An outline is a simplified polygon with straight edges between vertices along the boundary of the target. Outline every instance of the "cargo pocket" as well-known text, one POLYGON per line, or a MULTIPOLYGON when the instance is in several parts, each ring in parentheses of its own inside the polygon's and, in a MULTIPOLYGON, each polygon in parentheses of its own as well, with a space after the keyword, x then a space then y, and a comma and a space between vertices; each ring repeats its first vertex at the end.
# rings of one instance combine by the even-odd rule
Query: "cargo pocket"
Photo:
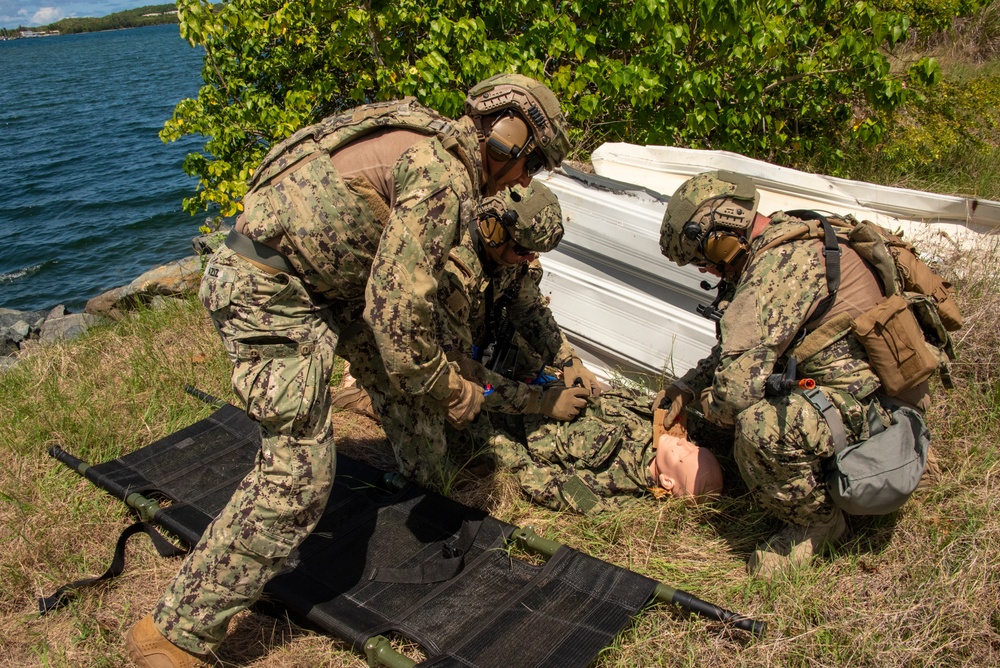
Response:
POLYGON ((316 392, 316 369, 321 366, 314 361, 312 354, 315 348, 315 342, 297 343, 287 338, 276 336, 261 336, 239 340, 235 344, 237 362, 233 378, 234 384, 243 394, 247 414, 261 425, 270 434, 288 434, 301 427, 310 415, 310 408, 316 392))
POLYGON ((229 308, 231 304, 233 288, 236 278, 236 273, 234 268, 209 264, 205 271, 200 284, 198 296, 200 301, 209 313, 215 313, 229 308))

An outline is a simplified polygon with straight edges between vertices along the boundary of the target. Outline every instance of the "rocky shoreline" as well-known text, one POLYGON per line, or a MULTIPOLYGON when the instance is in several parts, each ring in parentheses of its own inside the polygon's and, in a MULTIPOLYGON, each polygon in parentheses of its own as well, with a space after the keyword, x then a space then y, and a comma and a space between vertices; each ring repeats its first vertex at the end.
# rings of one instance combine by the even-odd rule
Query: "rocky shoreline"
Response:
POLYGON ((16 365, 22 354, 34 347, 72 338, 81 335, 94 325, 120 319, 141 307, 157 308, 168 298, 183 298, 197 290, 200 281, 204 255, 213 251, 224 238, 227 229, 192 239, 195 254, 149 270, 128 284, 108 291, 89 300, 82 313, 68 312, 64 305, 57 305, 53 308, 29 311, 0 308, 0 373, 16 365))

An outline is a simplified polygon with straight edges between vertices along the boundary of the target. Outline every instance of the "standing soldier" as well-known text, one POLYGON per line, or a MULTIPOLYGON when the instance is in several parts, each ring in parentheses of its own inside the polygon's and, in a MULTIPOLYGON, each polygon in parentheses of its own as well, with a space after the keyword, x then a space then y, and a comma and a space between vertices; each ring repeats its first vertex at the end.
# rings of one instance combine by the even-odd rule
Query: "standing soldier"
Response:
MULTIPOLYGON (((599 393, 597 378, 583 365, 560 330, 539 287, 542 272, 536 254, 554 249, 563 236, 561 211, 555 195, 543 185, 537 184, 488 197, 477 210, 477 223, 450 252, 444 277, 438 287, 440 340, 447 355, 478 388, 489 387, 482 410, 541 414, 560 420, 571 420, 585 404, 585 396, 599 393), (539 373, 543 360, 563 368, 569 387, 545 388, 525 382, 539 373), (493 370, 502 366, 509 377, 471 362, 485 359, 493 370), (525 349, 519 354, 514 333, 525 349)), ((358 325, 337 350, 351 362, 351 370, 370 397, 374 409, 393 448, 401 474, 423 485, 448 493, 458 473, 477 454, 481 454, 491 431, 487 415, 477 419, 470 430, 459 431, 446 424, 442 414, 427 410, 425 397, 405 394, 391 386, 377 365, 371 363, 375 342, 368 329, 358 325)))
POLYGON ((332 487, 335 463, 328 385, 340 333, 362 317, 375 342, 377 359, 368 361, 404 393, 426 397, 426 407, 462 428, 476 416, 483 402, 483 387, 463 379, 441 348, 435 321, 435 293, 449 253, 473 219, 479 201, 512 184, 527 185, 538 170, 557 167, 569 149, 566 124, 555 95, 541 83, 520 75, 497 75, 470 89, 464 116, 454 122, 409 99, 362 106, 307 127, 272 149, 251 179, 237 227, 206 267, 200 293, 234 364, 233 387, 251 417, 261 425, 262 445, 255 469, 242 481, 226 508, 207 529, 154 611, 129 630, 125 642, 131 659, 140 667, 200 666, 222 640, 231 617, 257 599, 265 584, 318 523, 332 487))
MULTIPOLYGON (((687 404, 696 404, 710 423, 735 429, 735 459, 753 497, 786 526, 756 550, 747 564, 750 573, 768 577, 783 567, 805 565, 824 544, 838 540, 846 529, 843 509, 855 514, 880 514, 899 508, 918 482, 926 460, 929 437, 922 416, 929 404, 927 379, 941 363, 936 346, 949 348, 947 331, 940 326, 954 308, 945 284, 917 258, 911 246, 868 221, 804 211, 774 213, 769 217, 757 213, 759 194, 747 176, 724 171, 701 174, 683 183, 670 199, 661 227, 661 252, 680 266, 691 263, 723 279, 718 298, 706 314, 717 322, 718 341, 711 354, 657 397, 655 407, 670 404, 662 426, 669 428, 679 421, 687 404), (936 340, 927 341, 906 300, 919 292, 934 293, 937 306, 927 309, 928 322, 937 319, 936 340), (868 459, 862 476, 849 476, 853 451, 868 459), (896 337, 892 342, 871 337, 872 332, 896 337), (866 492, 858 485, 862 479, 874 483, 866 492), (918 273, 928 280, 922 284, 912 284, 918 273)), ((954 310, 948 329, 960 326, 960 316, 954 310)))

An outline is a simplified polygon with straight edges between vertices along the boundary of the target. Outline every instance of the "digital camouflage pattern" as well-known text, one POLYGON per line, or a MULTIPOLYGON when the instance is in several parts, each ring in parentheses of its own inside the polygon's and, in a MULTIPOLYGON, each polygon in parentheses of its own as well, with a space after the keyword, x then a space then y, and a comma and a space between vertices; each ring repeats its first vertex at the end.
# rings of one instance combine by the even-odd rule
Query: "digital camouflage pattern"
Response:
MULTIPOLYGON (((438 310, 437 335, 448 358, 457 365, 462 360, 462 375, 484 386, 489 385, 494 389, 485 399, 483 410, 469 429, 460 431, 447 424, 443 412, 435 409, 434 402, 421 395, 407 395, 396 388, 372 355, 378 350, 369 328, 357 326, 344 331, 338 353, 351 363, 351 372, 368 393, 394 451, 400 472, 423 486, 448 493, 461 470, 486 452, 492 430, 490 412, 522 413, 531 395, 539 393, 542 388, 505 378, 471 362, 474 343, 484 340, 486 321, 486 290, 492 280, 496 300, 510 294, 509 311, 526 346, 552 357, 574 354, 572 348, 559 329, 538 286, 542 270, 539 264, 498 267, 492 277, 487 274, 471 234, 465 233, 461 244, 452 250, 437 292, 438 310)), ((531 360, 522 370, 527 374, 536 374, 540 366, 537 355, 525 357, 531 360)))
MULTIPOLYGON (((792 241, 759 251, 801 221, 778 212, 760 236, 752 240, 750 257, 732 292, 720 305, 719 340, 712 353, 675 383, 700 398, 700 407, 709 422, 735 428, 735 457, 743 477, 758 501, 772 513, 788 523, 806 525, 812 517, 828 516, 833 508, 827 494, 822 473, 823 460, 834 453, 829 429, 820 413, 797 392, 785 397, 765 397, 766 377, 783 367, 785 355, 803 324, 808 320, 813 304, 826 295, 826 274, 821 252, 823 244, 816 240, 792 241)), ((889 416, 875 399, 881 386, 859 342, 845 330, 818 352, 798 362, 798 377, 814 379, 822 392, 840 410, 849 442, 857 442, 869 438, 867 412, 872 405, 886 425, 889 416)))
POLYGON ((234 364, 233 386, 250 416, 261 425, 262 449, 256 466, 183 564, 179 574, 153 612, 156 626, 168 639, 188 651, 204 654, 219 644, 231 616, 254 600, 294 548, 310 534, 326 503, 336 469, 330 412, 329 379, 341 330, 357 322, 363 313, 374 343, 366 358, 398 392, 424 395, 424 413, 445 416, 438 400, 448 395, 447 375, 455 372, 438 343, 439 329, 433 299, 449 253, 469 224, 477 204, 482 167, 476 134, 469 118, 453 124, 411 102, 380 104, 373 112, 363 107, 301 131, 269 153, 244 201, 245 234, 260 241, 273 241, 296 269, 296 276, 263 272, 223 245, 208 263, 200 292, 234 364), (380 220, 363 196, 340 178, 329 159, 327 145, 359 136, 360 128, 401 126, 411 130, 433 116, 434 127, 399 158, 392 170, 396 200, 387 220, 380 220))
POLYGON ((427 395, 413 395, 404 393, 394 387, 379 360, 377 346, 371 330, 363 322, 344 330, 337 353, 350 362, 350 371, 371 398, 373 410, 378 416, 387 439, 392 445, 399 473, 426 488, 448 493, 463 469, 486 447, 475 424, 485 417, 480 415, 470 428, 460 431, 449 425, 438 402, 427 395))
POLYGON ((224 246, 211 259, 205 272, 199 295, 219 331, 234 366, 233 388, 250 416, 261 424, 262 444, 255 467, 240 484, 232 498, 188 557, 153 613, 156 626, 174 645, 201 655, 213 649, 223 639, 230 617, 257 598, 265 584, 280 568, 291 552, 312 530, 320 518, 331 489, 335 471, 335 452, 327 382, 333 367, 338 331, 323 311, 315 310, 306 286, 297 277, 264 273, 224 246))
POLYGON ((472 220, 480 198, 481 157, 472 120, 448 121, 412 101, 380 104, 384 116, 347 112, 297 134, 303 137, 285 150, 294 152, 295 160, 265 159, 270 166, 255 173, 254 185, 245 198, 246 234, 258 240, 279 239, 277 249, 286 256, 308 287, 331 304, 365 301, 364 318, 372 328, 391 378, 406 393, 432 392, 438 399, 446 396, 446 363, 433 331, 435 290, 449 253, 472 220), (388 221, 381 222, 364 197, 337 174, 325 151, 348 143, 365 132, 395 124, 427 131, 427 123, 444 133, 445 141, 433 134, 404 153, 392 170, 397 199, 388 221))
POLYGON ((652 421, 648 397, 645 393, 622 388, 612 390, 588 399, 588 405, 578 418, 570 422, 554 421, 540 415, 494 416, 495 433, 491 440, 492 454, 499 466, 513 474, 521 488, 533 502, 557 510, 571 510, 586 514, 620 507, 656 485, 647 468, 654 457, 652 421))
POLYGON ((534 182, 526 188, 518 186, 508 190, 480 206, 480 215, 487 206, 501 217, 506 210, 516 214, 516 221, 507 229, 515 244, 540 253, 550 252, 556 248, 564 235, 561 208, 554 193, 544 184, 534 182))
MULTIPOLYGON (((486 337, 488 290, 492 283, 494 303, 502 301, 506 304, 507 312, 522 342, 522 355, 531 362, 520 369, 526 376, 534 377, 540 369, 542 362, 559 366, 576 353, 559 327, 549 307, 549 299, 541 291, 542 266, 537 259, 526 265, 494 267, 490 274, 476 249, 477 241, 468 234, 452 252, 445 276, 437 292, 445 331, 441 336, 452 359, 473 359, 486 337)), ((484 410, 517 413, 522 412, 530 392, 539 390, 528 387, 518 380, 505 378, 484 368, 479 382, 492 384, 494 392, 485 399, 484 410)))

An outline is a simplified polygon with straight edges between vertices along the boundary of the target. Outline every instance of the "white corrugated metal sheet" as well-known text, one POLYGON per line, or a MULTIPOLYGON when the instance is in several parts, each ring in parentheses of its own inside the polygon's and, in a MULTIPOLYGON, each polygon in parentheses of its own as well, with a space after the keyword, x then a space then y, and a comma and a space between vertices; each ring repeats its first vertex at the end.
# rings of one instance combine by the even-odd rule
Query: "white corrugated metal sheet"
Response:
POLYGON ((586 362, 606 377, 616 372, 679 375, 708 353, 714 341, 714 324, 696 313, 698 303, 709 303, 716 294, 698 287, 707 277, 692 267, 678 267, 659 254, 659 229, 668 196, 690 176, 712 169, 727 169, 751 175, 761 193, 761 212, 807 208, 854 215, 905 230, 909 238, 927 238, 927 231, 942 232, 955 241, 1000 231, 1000 203, 892 188, 795 171, 730 153, 626 144, 605 144, 592 154, 596 173, 622 183, 594 185, 569 175, 573 170, 540 175, 536 178, 554 191, 562 207, 567 234, 557 250, 544 256, 543 290, 550 295, 554 315, 586 362))

